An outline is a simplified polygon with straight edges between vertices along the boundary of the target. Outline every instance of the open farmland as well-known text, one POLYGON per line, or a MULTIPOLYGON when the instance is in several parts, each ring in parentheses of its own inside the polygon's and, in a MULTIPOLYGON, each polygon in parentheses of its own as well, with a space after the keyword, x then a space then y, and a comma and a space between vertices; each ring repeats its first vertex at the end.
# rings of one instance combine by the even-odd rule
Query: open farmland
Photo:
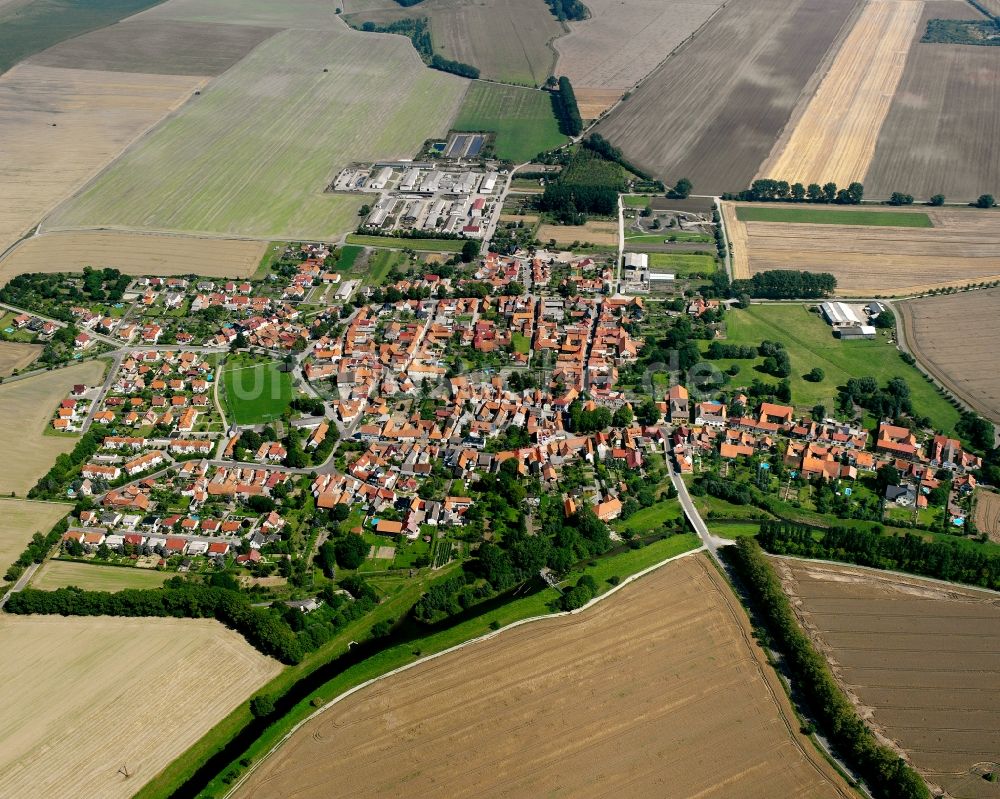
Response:
POLYGON ((194 22, 159 21, 141 17, 134 21, 127 21, 74 38, 48 49, 30 59, 30 63, 44 66, 149 73, 196 75, 217 75, 229 68, 262 41, 276 33, 278 29, 249 25, 210 24, 194 22))
POLYGON ((978 489, 975 494, 975 513, 974 522, 977 530, 981 533, 985 533, 993 542, 1000 542, 1000 494, 982 489, 978 489))
POLYGON ((841 47, 832 65, 787 140, 780 142, 759 171, 758 177, 768 177, 806 184, 832 181, 844 187, 853 181, 863 181, 875 149, 876 141, 903 71, 907 52, 921 19, 922 3, 896 0, 872 0, 865 7, 841 47))
POLYGON ((769 153, 810 80, 859 2, 854 0, 732 0, 694 38, 675 53, 626 100, 600 123, 596 130, 622 149, 631 161, 669 182, 688 176, 698 194, 714 194, 746 188, 769 153))
POLYGON ((124 273, 138 275, 176 275, 195 274, 208 277, 248 277, 255 273, 268 244, 258 241, 110 231, 49 232, 24 240, 0 262, 0 285, 20 274, 82 271, 85 266, 117 268, 124 273))
POLYGON ((943 787, 950 796, 977 799, 1000 796, 1000 786, 982 777, 995 768, 1000 744, 1000 656, 994 643, 1000 635, 1000 606, 996 593, 975 591, 924 580, 849 567, 778 559, 775 563, 800 619, 865 717, 879 733, 894 741, 914 767, 932 784, 943 787))
POLYGON ((76 437, 45 435, 52 416, 62 399, 66 397, 74 384, 80 383, 93 385, 102 378, 105 368, 104 361, 88 361, 80 364, 0 385, 0 448, 9 453, 16 453, 16 457, 9 457, 0 462, 0 492, 6 494, 12 492, 23 495, 47 472, 59 454, 70 451, 75 443, 76 437))
POLYGON ((145 589, 160 588, 166 580, 173 576, 170 572, 130 567, 109 566, 51 559, 46 562, 31 580, 31 587, 41 590, 51 590, 71 586, 75 586, 84 590, 101 591, 119 591, 125 589, 145 589))
MULTIPOLYGON (((896 348, 883 332, 874 340, 841 340, 834 337, 831 328, 818 313, 810 312, 807 305, 787 303, 763 303, 726 313, 726 342, 757 347, 763 340, 780 341, 788 351, 791 367, 790 383, 793 405, 806 414, 816 404, 824 404, 829 410, 836 406, 837 387, 846 384, 850 377, 874 376, 881 386, 896 376, 905 379, 910 388, 913 405, 917 414, 928 416, 939 430, 952 431, 959 417, 958 412, 915 367, 905 363, 896 348), (822 368, 825 378, 817 383, 807 381, 802 377, 814 367, 822 368)), ((722 371, 735 362, 742 367, 740 375, 732 381, 732 385, 748 384, 754 379, 774 384, 777 378, 754 369, 763 359, 753 361, 724 359, 711 362, 722 371)))
POLYGON ((0 342, 0 377, 6 377, 17 371, 21 371, 35 361, 42 351, 42 345, 12 342, 0 342))
POLYGON ((382 26, 402 19, 428 18, 434 53, 480 68, 482 78, 539 87, 554 71, 556 55, 550 42, 566 32, 542 0, 425 0, 406 9, 394 2, 370 3, 349 1, 345 3, 346 19, 354 26, 361 26, 366 20, 382 26))
POLYGON ((721 4, 721 0, 625 0, 589 0, 586 5, 590 12, 589 19, 568 22, 570 33, 554 42, 559 55, 556 74, 565 75, 572 80, 584 118, 594 118, 650 73, 679 45, 704 23, 721 4))
POLYGON ((920 39, 929 18, 978 19, 983 18, 967 2, 926 2, 924 15, 915 32, 901 80, 881 131, 869 171, 863 182, 868 196, 887 197, 893 191, 907 192, 921 199, 941 192, 950 199, 971 201, 984 192, 1000 194, 1000 122, 1000 47, 921 43, 920 39))
POLYGON ((552 106, 552 96, 547 92, 476 81, 471 84, 452 127, 459 131, 492 131, 496 133, 494 149, 497 157, 520 163, 527 161, 537 154, 564 144, 567 139, 561 134, 552 106))
POLYGON ((950 390, 984 416, 1000 424, 1000 332, 996 323, 1000 310, 1000 288, 922 298, 898 304, 906 341, 911 352, 950 390))
POLYGON ((71 510, 71 506, 54 503, 39 502, 13 499, 1 499, 0 504, 0 575, 6 572, 7 568, 16 561, 35 533, 47 534, 57 522, 71 510))
POLYGON ((0 634, 6 653, 0 685, 0 701, 5 710, 0 725, 0 795, 28 797, 60 796, 129 797, 260 686, 278 673, 281 664, 256 652, 237 634, 211 619, 16 617, 0 617, 0 634), (126 763, 131 777, 117 773, 126 763))
POLYGON ((446 132, 468 83, 464 80, 424 68, 409 42, 398 36, 359 33, 342 26, 336 30, 289 30, 271 37, 214 82, 206 92, 145 137, 80 194, 56 212, 47 223, 47 228, 109 226, 258 236, 274 239, 322 239, 355 227, 357 210, 364 198, 323 193, 331 177, 351 160, 410 157, 426 139, 446 132))
POLYGON ((595 245, 609 247, 618 247, 618 223, 607 221, 591 220, 580 226, 567 225, 545 224, 540 225, 535 236, 544 244, 551 239, 555 240, 557 245, 568 246, 575 241, 580 243, 587 242, 595 245))
POLYGON ((580 615, 545 620, 510 630, 382 680, 335 703, 301 729, 255 771, 236 794, 242 797, 308 797, 414 795, 580 795, 613 788, 619 793, 643 795, 669 784, 671 796, 730 797, 736 783, 741 796, 849 797, 851 792, 799 732, 782 688, 751 639, 746 617, 722 579, 700 555, 666 565, 580 615), (709 749, 727 753, 725 757, 705 756, 709 749))
POLYGON ((839 295, 869 297, 913 294, 950 286, 961 286, 1000 279, 1000 213, 960 208, 930 208, 912 212, 917 217, 930 217, 932 227, 908 227, 839 225, 738 220, 730 204, 725 203, 727 232, 734 244, 734 277, 748 277, 752 273, 773 269, 800 269, 829 272, 837 278, 839 295))
POLYGON ((167 0, 134 17, 132 21, 172 20, 186 22, 215 23, 235 23, 281 29, 296 28, 307 30, 341 28, 342 24, 335 13, 337 6, 344 3, 332 3, 327 0, 282 0, 278 3, 271 0, 187 0, 167 0))
POLYGON ((0 186, 0 252, 30 230, 45 213, 71 194, 172 109, 177 107, 205 82, 203 78, 55 68, 22 63, 0 77, 0 186))

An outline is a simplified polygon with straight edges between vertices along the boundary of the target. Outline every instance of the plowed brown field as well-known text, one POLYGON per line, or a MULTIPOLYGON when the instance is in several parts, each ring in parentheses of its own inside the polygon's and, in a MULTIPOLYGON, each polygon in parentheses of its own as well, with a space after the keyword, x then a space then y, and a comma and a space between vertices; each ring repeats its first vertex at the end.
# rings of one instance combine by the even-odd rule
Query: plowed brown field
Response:
POLYGON ((891 107, 883 125, 868 173, 864 180, 867 196, 887 198, 892 191, 902 191, 923 199, 940 192, 956 200, 973 200, 982 193, 1000 194, 1000 64, 1000 47, 919 43, 928 18, 982 19, 969 3, 929 2, 917 30, 891 107))
POLYGON ((418 665, 346 697, 303 726, 253 773, 236 794, 243 797, 288 797, 485 796, 849 797, 850 791, 800 734, 782 689, 750 637, 746 617, 723 580, 701 555, 670 563, 581 614, 530 623, 418 665))
POLYGON ((1000 289, 993 288, 956 294, 922 298, 898 304, 907 343, 913 354, 946 386, 983 416, 1000 424, 1000 327, 996 324, 1000 314, 1000 289))
POLYGON ((156 234, 107 231, 68 231, 47 233, 25 240, 5 258, 0 261, 0 286, 19 274, 38 272, 50 273, 80 271, 85 265, 97 268, 114 267, 127 274, 150 275, 172 275, 195 274, 210 277, 248 277, 256 272, 267 246, 266 242, 156 234))
POLYGON ((1000 494, 990 491, 979 489, 975 495, 975 515, 974 519, 976 528, 979 532, 987 534, 992 541, 1000 541, 1000 494))
POLYGON ((596 130, 622 149, 631 161, 669 182, 688 176, 698 194, 717 194, 746 188, 771 150, 808 84, 858 4, 858 0, 731 0, 709 23, 645 80, 633 94, 604 118, 596 130))
POLYGON ((832 66, 788 138, 761 167, 758 177, 768 177, 806 184, 832 181, 842 186, 864 179, 875 148, 877 139, 903 71, 907 53, 921 17, 922 3, 893 0, 871 0, 844 41, 832 66))
POLYGON ((739 222, 731 212, 726 217, 727 231, 734 244, 735 277, 772 269, 801 269, 833 273, 838 280, 838 293, 850 296, 884 296, 914 294, 948 286, 961 286, 1000 279, 1000 213, 977 211, 973 209, 949 208, 945 209, 921 209, 933 222, 932 228, 909 228, 761 222, 739 222))
POLYGON ((1000 796, 1000 785, 981 778, 995 766, 1000 745, 1000 649, 1000 595, 850 567, 777 559, 776 565, 804 626, 830 661, 836 675, 878 733, 895 743, 928 781, 944 788, 953 796, 975 799, 1000 796))

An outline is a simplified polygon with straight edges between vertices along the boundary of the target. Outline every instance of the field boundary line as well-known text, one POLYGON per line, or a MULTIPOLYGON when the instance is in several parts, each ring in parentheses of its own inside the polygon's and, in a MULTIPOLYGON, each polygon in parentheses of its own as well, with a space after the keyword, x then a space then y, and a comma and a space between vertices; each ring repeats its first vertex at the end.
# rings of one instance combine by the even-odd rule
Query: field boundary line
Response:
POLYGON ((359 684, 343 692, 301 720, 243 774, 224 795, 224 799, 229 799, 245 783, 258 767, 276 752, 302 727, 348 697, 380 681, 475 644, 490 640, 513 628, 548 619, 577 615, 616 593, 638 579, 676 560, 707 552, 705 544, 699 546, 668 558, 631 575, 604 593, 592 599, 578 609, 530 617, 515 621, 497 630, 492 631, 432 654, 423 657, 359 684))

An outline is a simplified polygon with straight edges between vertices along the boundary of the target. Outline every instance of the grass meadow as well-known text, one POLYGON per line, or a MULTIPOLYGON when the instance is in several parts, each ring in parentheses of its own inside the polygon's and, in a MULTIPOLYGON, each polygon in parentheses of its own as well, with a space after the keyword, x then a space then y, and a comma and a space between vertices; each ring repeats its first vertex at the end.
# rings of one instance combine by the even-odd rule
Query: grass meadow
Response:
POLYGON ((933 226, 927 214, 922 212, 869 210, 843 210, 819 207, 794 208, 790 207, 763 207, 742 205, 737 207, 737 218, 745 222, 755 221, 768 222, 870 226, 929 228, 933 226))
POLYGON ((709 275, 716 271, 716 261, 714 257, 709 255, 668 253, 648 253, 649 267, 656 270, 675 274, 679 276, 685 276, 696 273, 709 275))
POLYGON ((259 361, 242 357, 228 360, 223 372, 224 403, 229 421, 239 424, 259 424, 277 419, 288 406, 293 397, 292 374, 281 370, 282 364, 277 361, 259 361))
POLYGON ((452 128, 461 131, 492 131, 496 133, 495 150, 497 157, 519 163, 527 161, 538 153, 558 147, 566 142, 566 137, 561 134, 552 107, 551 95, 547 92, 530 89, 476 81, 471 84, 452 128))

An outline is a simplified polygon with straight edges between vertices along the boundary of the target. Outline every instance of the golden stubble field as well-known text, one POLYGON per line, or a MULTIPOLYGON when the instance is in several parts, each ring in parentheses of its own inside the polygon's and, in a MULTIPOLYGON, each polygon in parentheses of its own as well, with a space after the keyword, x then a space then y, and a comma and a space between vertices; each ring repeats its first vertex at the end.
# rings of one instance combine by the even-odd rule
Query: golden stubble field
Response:
POLYGON ((875 150, 877 139, 903 71, 909 48, 921 16, 923 3, 913 0, 870 0, 842 44, 832 65, 798 121, 760 168, 757 177, 821 184, 832 181, 842 186, 864 179, 875 150))
POLYGON ((71 510, 71 506, 57 503, 38 502, 6 498, 0 501, 0 576, 16 560, 36 532, 46 534, 64 516, 71 510))
POLYGON ((21 371, 31 364, 41 353, 43 349, 42 345, 14 342, 0 342, 0 377, 8 377, 15 371, 21 371))
POLYGON ((280 671, 281 664, 256 652, 236 633, 213 620, 143 618, 12 616, 0 615, 0 643, 4 651, 0 697, 0 795, 14 797, 130 797, 241 702, 280 671), (118 773, 124 764, 131 775, 128 779, 118 773))
POLYGON ((734 276, 738 278, 770 269, 787 269, 830 272, 838 279, 838 293, 850 296, 886 296, 915 294, 950 286, 962 286, 1000 279, 1000 213, 961 208, 921 208, 919 212, 927 214, 934 226, 927 228, 866 226, 738 221, 727 202, 726 229, 734 245, 734 276))
POLYGON ((302 728, 254 772, 236 796, 265 797, 487 796, 577 796, 586 795, 708 797, 851 797, 852 793, 800 733, 780 684, 751 638, 744 611, 709 562, 700 555, 680 559, 642 578, 584 613, 523 625, 380 681, 336 703, 302 728))
POLYGON ((989 782, 982 776, 995 768, 1000 742, 1000 655, 995 644, 1000 636, 1000 595, 846 566, 809 563, 787 559, 774 559, 780 576, 805 628, 829 660, 836 676, 878 734, 896 745, 928 781, 945 789, 950 796, 977 799, 1000 796, 1000 784, 989 782))
POLYGON ((977 530, 988 535, 993 542, 1000 542, 1000 494, 993 491, 978 489, 975 494, 975 513, 974 520, 977 530))
POLYGON ((551 239, 555 240, 558 245, 570 245, 573 241, 584 242, 602 246, 617 246, 619 229, 616 222, 596 220, 591 220, 580 226, 545 224, 541 224, 536 232, 536 236, 543 244, 551 239))
POLYGON ((1000 287, 922 298, 896 304, 908 348, 947 388, 985 417, 1000 424, 1000 329, 996 323, 1000 313, 1000 287))
POLYGON ((22 63, 0 76, 0 199, 0 252, 28 231, 49 211, 121 153, 128 145, 192 95, 206 80, 201 77, 69 69, 22 63))
POLYGON ((611 105, 627 90, 632 88, 651 72, 679 45, 707 21, 721 4, 723 0, 679 0, 671 3, 658 0, 591 0, 586 4, 591 14, 587 20, 567 22, 569 33, 555 41, 554 45, 559 54, 556 75, 567 75, 572 81, 584 118, 592 118, 611 105))
POLYGON ((246 277, 254 274, 267 248, 267 242, 258 241, 111 231, 56 231, 34 236, 23 241, 4 258, 0 260, 0 286, 19 274, 32 273, 75 272, 88 265, 96 268, 113 267, 127 274, 144 275, 172 275, 195 274, 208 277, 246 277))
POLYGON ((92 360, 84 363, 0 385, 0 448, 11 454, 0 462, 0 493, 24 495, 52 465, 59 454, 70 451, 76 443, 76 437, 44 434, 61 400, 67 397, 73 385, 78 383, 94 385, 102 379, 107 365, 102 361, 92 360))

